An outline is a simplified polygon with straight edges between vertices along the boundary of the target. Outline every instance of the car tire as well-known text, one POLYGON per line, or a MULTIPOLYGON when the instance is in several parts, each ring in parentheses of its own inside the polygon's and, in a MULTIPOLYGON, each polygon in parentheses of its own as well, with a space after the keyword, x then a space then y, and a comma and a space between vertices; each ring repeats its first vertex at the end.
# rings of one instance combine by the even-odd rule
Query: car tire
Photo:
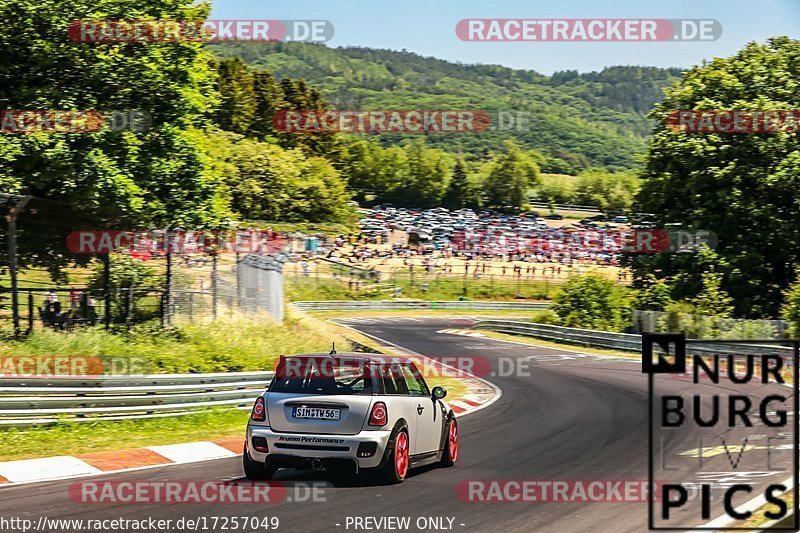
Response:
POLYGON ((246 478, 252 481, 264 481, 272 479, 276 469, 264 463, 252 460, 246 445, 243 454, 243 468, 246 478))
POLYGON ((445 467, 452 467, 457 460, 459 452, 459 440, 458 425, 456 419, 452 418, 446 426, 445 443, 440 462, 440 466, 445 467))
POLYGON ((402 483, 407 475, 410 463, 409 455, 410 441, 408 433, 405 429, 401 429, 390 442, 391 450, 386 462, 381 471, 380 476, 383 481, 390 484, 395 484, 402 483))

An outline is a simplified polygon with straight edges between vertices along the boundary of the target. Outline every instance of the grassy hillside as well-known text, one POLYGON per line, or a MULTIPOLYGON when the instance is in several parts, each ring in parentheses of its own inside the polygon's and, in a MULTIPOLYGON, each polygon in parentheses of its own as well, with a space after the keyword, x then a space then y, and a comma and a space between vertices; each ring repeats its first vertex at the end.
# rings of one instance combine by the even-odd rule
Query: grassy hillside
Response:
MULTIPOLYGON (((460 150, 474 158, 500 147, 502 140, 510 137, 526 147, 538 149, 555 161, 544 171, 572 173, 589 165, 615 170, 635 168, 644 152, 651 125, 645 115, 662 96, 662 88, 678 80, 680 70, 649 67, 611 67, 602 71, 582 74, 572 71, 559 72, 549 77, 530 71, 517 70, 494 65, 464 65, 404 52, 358 48, 336 48, 304 43, 226 43, 212 48, 219 57, 238 56, 251 65, 268 70, 278 77, 302 78, 322 88, 327 99, 338 109, 478 109, 491 111, 531 111, 531 130, 526 132, 492 132, 468 135, 429 135, 428 144, 450 150, 460 150)), ((401 136, 381 135, 379 141, 388 144, 396 143, 401 136)))

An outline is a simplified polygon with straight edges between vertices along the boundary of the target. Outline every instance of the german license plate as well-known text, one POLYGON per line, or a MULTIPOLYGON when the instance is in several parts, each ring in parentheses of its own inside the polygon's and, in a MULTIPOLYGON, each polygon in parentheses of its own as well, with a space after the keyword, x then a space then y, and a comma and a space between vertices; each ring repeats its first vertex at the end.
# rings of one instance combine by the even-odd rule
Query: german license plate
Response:
POLYGON ((313 407, 293 407, 292 414, 292 418, 307 419, 332 420, 339 420, 340 416, 340 409, 323 408, 313 407))

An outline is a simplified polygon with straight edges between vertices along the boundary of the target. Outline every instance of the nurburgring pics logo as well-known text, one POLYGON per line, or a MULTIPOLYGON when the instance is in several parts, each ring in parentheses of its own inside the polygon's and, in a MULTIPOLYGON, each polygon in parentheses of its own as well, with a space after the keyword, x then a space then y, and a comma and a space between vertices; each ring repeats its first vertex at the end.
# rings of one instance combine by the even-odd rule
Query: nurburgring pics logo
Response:
POLYGON ((71 40, 80 43, 107 44, 134 43, 217 42, 263 42, 272 41, 327 42, 334 36, 334 30, 331 22, 324 20, 206 20, 202 21, 182 20, 75 20, 68 26, 68 35, 71 40))
POLYGON ((666 120, 667 127, 674 131, 690 133, 797 133, 800 129, 800 110, 675 110, 668 114, 666 120))
POLYGON ((457 23, 455 30, 457 37, 463 41, 481 41, 485 42, 502 41, 533 42, 574 41, 579 42, 618 41, 713 41, 720 38, 722 31, 721 23, 714 19, 463 19, 457 23))
MULTIPOLYGON (((796 373, 800 348, 798 341, 687 340, 685 335, 645 333, 642 338, 642 371, 648 377, 649 428, 648 475, 651 486, 659 483, 663 494, 659 504, 648 497, 648 527, 652 530, 762 530, 757 523, 746 524, 760 505, 769 504, 764 513, 766 520, 781 520, 788 516, 790 504, 797 508, 798 476, 798 385, 796 373), (692 381, 656 379, 656 376, 684 376, 688 373, 692 381), (787 501, 787 493, 793 489, 794 495, 787 501)), ((796 531, 797 516, 792 524, 778 524, 769 529, 796 531)))

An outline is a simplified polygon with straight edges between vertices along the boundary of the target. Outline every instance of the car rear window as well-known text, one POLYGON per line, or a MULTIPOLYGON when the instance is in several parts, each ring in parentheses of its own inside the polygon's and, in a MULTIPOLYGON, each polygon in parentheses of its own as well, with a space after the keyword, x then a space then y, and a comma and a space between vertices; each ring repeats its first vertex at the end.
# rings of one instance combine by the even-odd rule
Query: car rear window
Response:
POLYGON ((268 389, 268 392, 331 395, 372 395, 372 380, 366 373, 363 361, 355 360, 340 360, 332 358, 309 358, 297 359, 287 358, 285 366, 279 368, 268 389))

